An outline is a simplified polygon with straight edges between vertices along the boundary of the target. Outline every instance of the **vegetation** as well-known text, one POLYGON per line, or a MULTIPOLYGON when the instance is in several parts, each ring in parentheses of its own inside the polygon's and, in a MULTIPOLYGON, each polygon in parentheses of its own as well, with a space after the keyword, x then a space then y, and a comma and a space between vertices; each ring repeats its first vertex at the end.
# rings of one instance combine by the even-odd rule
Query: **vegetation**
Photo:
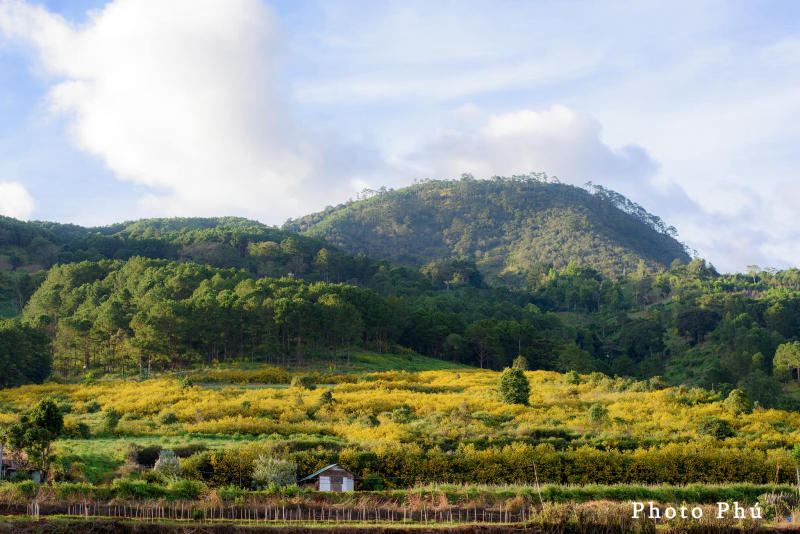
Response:
POLYGON ((599 186, 591 186, 588 190, 558 183, 542 174, 477 181, 468 176, 452 181, 427 181, 397 191, 387 190, 367 192, 366 199, 326 209, 322 212, 287 222, 283 228, 323 239, 350 253, 360 253, 423 269, 435 283, 480 285, 481 272, 493 281, 523 287, 527 276, 547 273, 550 268, 561 269, 571 262, 591 266, 606 276, 615 277, 636 271, 641 260, 650 271, 666 268, 676 259, 687 263, 689 257, 681 244, 674 239, 675 230, 619 194, 599 186))
POLYGON ((340 463, 363 479, 375 473, 387 487, 408 487, 420 483, 490 483, 535 482, 534 467, 540 483, 571 484, 636 482, 677 484, 737 482, 763 483, 794 482, 796 464, 790 450, 800 439, 800 413, 755 407, 750 413, 733 411, 720 393, 600 375, 580 375, 580 384, 569 384, 561 374, 544 371, 525 371, 530 386, 529 405, 504 403, 497 391, 499 372, 475 369, 342 375, 342 382, 315 389, 238 385, 221 388, 190 386, 176 378, 107 380, 78 384, 48 384, 0 390, 0 422, 13 423, 42 397, 51 397, 65 413, 65 423, 86 424, 90 437, 64 437, 56 443, 52 477, 58 481, 110 481, 139 473, 137 465, 153 466, 163 448, 180 457, 181 477, 215 487, 256 487, 253 472, 259 457, 293 462, 302 476, 331 463, 340 463), (112 437, 103 416, 110 406, 120 415, 112 437), (172 411, 178 423, 169 423, 162 414, 172 411), (159 447, 144 457, 145 449, 159 447))

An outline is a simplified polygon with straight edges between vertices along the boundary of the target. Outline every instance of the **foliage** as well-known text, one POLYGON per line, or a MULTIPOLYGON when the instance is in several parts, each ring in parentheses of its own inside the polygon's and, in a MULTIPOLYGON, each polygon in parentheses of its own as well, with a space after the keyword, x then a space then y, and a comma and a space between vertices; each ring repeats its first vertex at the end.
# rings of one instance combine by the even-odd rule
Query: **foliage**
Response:
POLYGON ((263 487, 275 485, 276 486, 288 486, 297 483, 297 465, 293 462, 263 455, 261 455, 255 461, 253 466, 252 479, 257 486, 263 487))
POLYGON ((312 390, 316 388, 316 382, 312 376, 304 375, 297 375, 292 378, 291 385, 292 387, 301 388, 312 390))
POLYGON ((725 401, 726 408, 735 414, 750 413, 753 409, 753 404, 745 392, 739 389, 734 389, 728 396, 725 401))
POLYGON ((510 404, 514 404, 529 405, 530 384, 523 371, 517 368, 506 368, 500 376, 498 380, 498 393, 503 401, 510 404))
POLYGON ((468 176, 452 181, 428 181, 396 191, 388 190, 375 191, 366 199, 326 209, 322 212, 287 222, 284 228, 324 239, 350 253, 364 252, 370 256, 419 267, 434 280, 449 284, 476 284, 469 274, 453 274, 453 267, 447 268, 448 261, 475 257, 477 266, 492 281, 523 283, 527 272, 533 272, 543 264, 562 269, 571 261, 592 265, 606 275, 617 276, 636 270, 641 259, 651 269, 668 266, 676 258, 688 263, 689 259, 682 245, 673 239, 674 230, 618 193, 595 185, 591 191, 549 181, 544 174, 476 181, 468 176))
POLYGON ((64 422, 63 416, 55 401, 50 398, 45 398, 36 403, 30 412, 20 417, 19 421, 10 425, 8 429, 8 443, 10 448, 18 453, 25 453, 28 462, 32 468, 40 471, 46 480, 52 460, 51 445, 62 433, 64 422))
POLYGON ((155 463, 154 467, 154 471, 166 477, 166 478, 174 480, 178 478, 182 472, 182 468, 179 459, 173 451, 169 450, 161 450, 158 459, 155 463))

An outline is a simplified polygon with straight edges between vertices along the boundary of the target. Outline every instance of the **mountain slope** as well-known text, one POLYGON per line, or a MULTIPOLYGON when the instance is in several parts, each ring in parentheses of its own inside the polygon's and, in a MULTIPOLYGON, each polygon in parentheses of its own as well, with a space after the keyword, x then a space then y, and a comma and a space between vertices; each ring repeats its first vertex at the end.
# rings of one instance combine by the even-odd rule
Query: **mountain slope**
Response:
POLYGON ((510 179, 476 180, 468 178, 457 181, 429 181, 395 191, 381 192, 367 199, 336 207, 286 223, 285 229, 324 239, 348 253, 360 253, 418 267, 444 258, 461 257, 475 261, 480 269, 492 279, 514 284, 521 282, 529 271, 542 269, 543 264, 561 268, 572 261, 591 266, 608 276, 619 276, 636 269, 642 259, 649 270, 667 268, 676 258, 686 263, 690 259, 682 244, 674 238, 674 229, 619 194, 601 187, 594 187, 594 192, 568 185, 548 182, 532 177, 510 179))
POLYGON ((54 265, 107 259, 126 260, 134 256, 206 264, 214 267, 243 269, 254 275, 272 277, 292 276, 312 281, 345 282, 367 287, 386 293, 413 288, 425 288, 428 283, 419 273, 403 268, 394 268, 384 262, 344 254, 321 239, 303 236, 250 220, 236 217, 148 219, 95 228, 36 221, 24 222, 0 216, 0 317, 16 315, 44 278, 44 270, 54 265))

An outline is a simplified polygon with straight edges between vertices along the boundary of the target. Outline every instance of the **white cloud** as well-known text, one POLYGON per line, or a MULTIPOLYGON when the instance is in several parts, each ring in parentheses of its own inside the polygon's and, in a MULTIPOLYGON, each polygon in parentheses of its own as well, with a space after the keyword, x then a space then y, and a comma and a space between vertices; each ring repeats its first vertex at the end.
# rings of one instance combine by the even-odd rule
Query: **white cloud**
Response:
POLYGON ((0 214, 3 215, 23 220, 27 220, 31 215, 34 209, 34 200, 24 186, 16 182, 0 182, 0 214))
POLYGON ((467 172, 479 177, 520 174, 532 171, 545 171, 568 182, 581 185, 590 180, 613 188, 621 186, 654 189, 651 180, 659 166, 642 147, 634 146, 610 147, 602 139, 602 128, 598 121, 589 115, 562 105, 556 105, 541 111, 525 109, 501 114, 488 113, 473 105, 468 105, 453 112, 453 121, 427 141, 419 151, 408 158, 418 175, 430 177, 454 177, 467 172))
POLYGON ((76 146, 99 157, 120 178, 149 188, 140 203, 147 214, 215 214, 242 213, 277 222, 312 206, 317 207, 333 193, 353 189, 343 177, 349 166, 318 179, 329 155, 338 152, 338 142, 317 139, 297 127, 276 87, 274 65, 280 45, 272 11, 259 0, 116 0, 90 16, 88 22, 78 28, 45 9, 14 0, 0 1, 0 30, 7 35, 29 41, 38 53, 41 69, 55 80, 47 98, 51 110, 68 117, 76 146))

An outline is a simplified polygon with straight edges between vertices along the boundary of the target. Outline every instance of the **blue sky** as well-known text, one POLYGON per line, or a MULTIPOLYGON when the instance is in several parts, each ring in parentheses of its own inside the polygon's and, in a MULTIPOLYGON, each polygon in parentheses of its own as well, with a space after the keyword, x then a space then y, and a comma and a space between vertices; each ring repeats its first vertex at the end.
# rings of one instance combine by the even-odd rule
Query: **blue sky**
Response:
POLYGON ((184 0, 46 1, 0 0, 0 214, 94 225, 149 216, 238 214, 273 224, 346 200, 365 187, 402 187, 419 178, 454 178, 465 172, 484 177, 542 171, 579 186, 589 180, 616 189, 676 226, 682 239, 723 270, 741 270, 751 263, 782 268, 800 263, 800 235, 794 223, 800 203, 799 152, 800 117, 800 3, 789 1, 561 2, 539 1, 339 2, 234 0, 184 0))

